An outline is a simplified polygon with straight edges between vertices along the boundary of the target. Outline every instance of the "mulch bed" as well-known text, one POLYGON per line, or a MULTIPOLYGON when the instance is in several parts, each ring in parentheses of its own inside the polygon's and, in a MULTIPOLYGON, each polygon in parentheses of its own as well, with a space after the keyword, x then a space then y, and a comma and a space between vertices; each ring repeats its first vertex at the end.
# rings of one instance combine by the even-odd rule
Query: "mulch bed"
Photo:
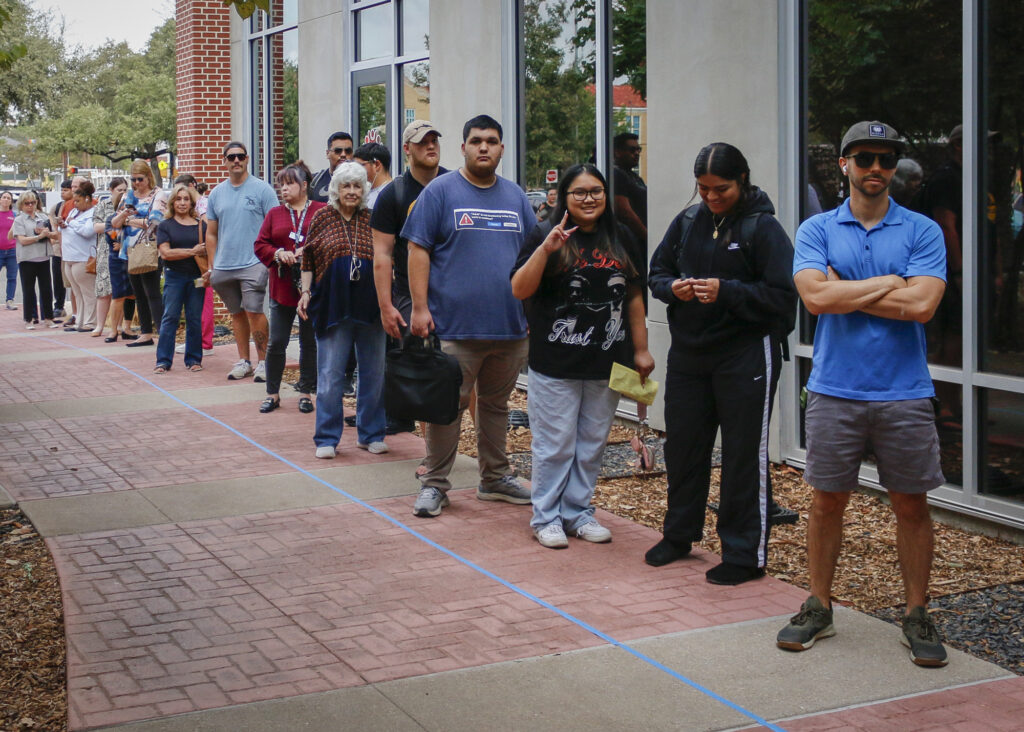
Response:
MULTIPOLYGON (((0 730, 64 730, 66 725, 65 648, 60 588, 52 561, 44 543, 19 510, 0 510, 0 537, 2 580, 0 584, 0 730)), ((948 644, 998 665, 1024 676, 1024 580, 1024 546, 937 524, 931 588, 933 616, 948 644)), ((834 587, 834 600, 898 624, 901 612, 902 584, 897 563, 894 520, 881 495, 865 492, 853 494, 844 522, 845 540, 834 587)), ((665 511, 665 483, 660 434, 647 432, 647 441, 658 459, 651 472, 638 473, 629 441, 635 432, 631 426, 613 426, 606 459, 594 496, 594 505, 660 531, 665 511)), ((778 503, 801 514, 797 524, 772 528, 769 573, 796 586, 808 588, 805 552, 805 524, 811 493, 798 469, 784 465, 772 465, 773 490, 778 503)), ((516 425, 508 434, 509 458, 521 474, 529 476, 530 428, 516 425)), ((475 433, 470 416, 465 415, 459 452, 476 456, 475 433)), ((714 529, 715 514, 708 511, 702 547, 717 553, 720 547, 714 529)), ((517 390, 510 400, 510 408, 526 412, 526 394, 517 390)), ((709 500, 718 501, 718 468, 714 468, 709 500)), ((283 380, 293 383, 298 377, 297 370, 287 369, 283 380)), ((355 398, 345 398, 346 407, 355 408, 355 398)))

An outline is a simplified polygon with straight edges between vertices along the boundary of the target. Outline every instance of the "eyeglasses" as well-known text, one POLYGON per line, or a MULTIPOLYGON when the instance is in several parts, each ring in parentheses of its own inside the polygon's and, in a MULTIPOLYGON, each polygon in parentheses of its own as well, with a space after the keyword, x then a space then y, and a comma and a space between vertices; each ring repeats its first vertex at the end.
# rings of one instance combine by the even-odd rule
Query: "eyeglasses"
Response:
POLYGON ((246 153, 233 153, 229 154, 225 154, 224 156, 226 160, 233 162, 246 160, 248 156, 246 153))
POLYGON ((356 256, 355 252, 351 252, 349 278, 350 282, 357 282, 360 280, 361 260, 360 258, 356 256))
POLYGON ((881 167, 886 170, 891 170, 896 168, 900 157, 898 153, 891 152, 887 153, 861 152, 847 158, 853 160, 858 167, 862 169, 869 169, 877 158, 881 167))
POLYGON ((569 192, 576 201, 581 202, 585 201, 588 196, 590 197, 595 201, 603 200, 605 196, 605 188, 600 188, 586 189, 574 189, 569 192))
POLYGON ((337 155, 348 155, 353 153, 353 148, 351 147, 339 148, 341 147, 331 148, 331 152, 337 155))
POLYGON ((135 176, 131 177, 131 182, 135 183, 142 182, 147 180, 147 178, 143 176, 135 176))

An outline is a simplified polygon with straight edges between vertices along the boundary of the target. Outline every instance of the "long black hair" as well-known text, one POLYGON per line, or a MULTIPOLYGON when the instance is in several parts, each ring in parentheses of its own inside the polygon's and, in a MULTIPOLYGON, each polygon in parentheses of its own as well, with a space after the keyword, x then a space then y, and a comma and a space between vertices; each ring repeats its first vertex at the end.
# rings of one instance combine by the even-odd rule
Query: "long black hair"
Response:
MULTIPOLYGON (((695 179, 707 174, 714 175, 728 181, 737 181, 740 186, 740 197, 736 205, 736 211, 742 211, 753 189, 750 179, 750 170, 746 159, 740 150, 733 145, 723 142, 714 142, 704 147, 699 151, 694 164, 694 175, 695 179)), ((697 191, 695 184, 695 196, 697 191)))
MULTIPOLYGON (((577 178, 584 174, 589 174, 600 182, 605 192, 605 207, 597 222, 595 247, 622 265, 628 276, 636 276, 637 270, 619 239, 618 225, 613 212, 612 202, 608 200, 610 192, 605 178, 597 167, 587 162, 571 166, 565 173, 557 188, 557 201, 553 212, 548 220, 554 226, 560 222, 567 211, 567 202, 570 188, 577 178)), ((553 266, 559 269, 566 269, 579 258, 580 253, 575 233, 565 243, 557 257, 552 258, 553 266)), ((565 228, 571 228, 576 225, 570 214, 565 228)))

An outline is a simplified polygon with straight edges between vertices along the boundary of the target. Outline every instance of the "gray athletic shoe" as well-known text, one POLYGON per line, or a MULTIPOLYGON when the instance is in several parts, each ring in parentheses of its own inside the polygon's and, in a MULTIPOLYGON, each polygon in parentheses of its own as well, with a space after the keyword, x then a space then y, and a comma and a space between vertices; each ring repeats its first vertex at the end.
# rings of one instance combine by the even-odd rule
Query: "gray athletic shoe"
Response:
POLYGON ((594 543, 605 543, 612 541, 612 535, 609 529, 603 526, 595 519, 591 520, 568 532, 569 534, 583 540, 594 543))
POLYGON ((925 607, 918 606, 912 609, 910 613, 903 618, 901 642, 910 649, 911 660, 917 665, 928 667, 938 667, 945 666, 948 662, 947 655, 938 632, 925 607))
POLYGON ((815 596, 810 596, 803 604, 799 613, 791 618, 790 623, 777 634, 777 646, 786 650, 801 651, 811 648, 817 640, 835 635, 832 610, 825 608, 815 596))
POLYGON ((253 372, 254 378, 254 382, 259 383, 266 383, 266 365, 264 360, 259 360, 253 372))
POLYGON ((414 503, 413 510, 414 515, 420 517, 435 517, 439 515, 444 507, 448 506, 450 502, 445 492, 437 488, 430 486, 425 486, 420 489, 419 495, 414 503))
POLYGON ((476 496, 479 500, 494 501, 503 501, 515 504, 531 504, 531 492, 514 476, 509 474, 489 485, 481 483, 478 487, 476 496))
POLYGON ((250 361, 243 359, 241 359, 234 364, 227 377, 230 380, 241 380, 253 374, 253 369, 250 361))
POLYGON ((569 543, 561 523, 553 523, 543 527, 534 528, 534 536, 543 547, 558 549, 569 547, 569 543))

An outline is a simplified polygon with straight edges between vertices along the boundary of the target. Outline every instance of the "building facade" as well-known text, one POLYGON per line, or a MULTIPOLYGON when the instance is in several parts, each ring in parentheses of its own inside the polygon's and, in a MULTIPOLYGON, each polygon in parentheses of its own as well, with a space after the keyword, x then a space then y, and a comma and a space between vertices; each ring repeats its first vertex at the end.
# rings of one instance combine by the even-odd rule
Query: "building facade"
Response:
MULTIPOLYGON (((641 173, 648 185, 648 251, 653 251, 672 218, 693 198, 692 161, 701 146, 720 139, 737 145, 750 161, 753 182, 769 193, 790 236, 809 214, 841 204, 845 193, 836 163, 842 131, 859 119, 883 119, 900 130, 923 174, 900 191, 903 202, 945 222, 951 284, 939 314, 929 327, 929 362, 936 389, 946 485, 931 495, 938 506, 1020 527, 1024 526, 1024 319, 1020 273, 1024 255, 1024 206, 1020 183, 1024 142, 1024 85, 1015 51, 1024 34, 1024 23, 1011 0, 893 0, 864 4, 827 0, 274 0, 271 12, 243 21, 231 12, 226 57, 230 59, 230 135, 250 143, 255 173, 268 180, 283 163, 301 156, 313 169, 323 167, 327 136, 335 130, 350 130, 357 143, 377 138, 396 153, 393 174, 401 171, 400 131, 411 118, 429 118, 442 132, 442 164, 457 168, 463 121, 488 112, 504 124, 506 150, 501 172, 529 189, 543 187, 544 172, 590 159, 610 173, 612 136, 640 124, 644 154, 641 173)), ((774 421, 772 457, 802 466, 804 455, 800 391, 810 369, 815 321, 803 312, 791 341, 792 358, 783 374, 774 421)), ((654 300, 650 313, 652 350, 662 373, 669 338, 664 307, 654 300)), ((180 33, 186 27, 181 16, 215 4, 178 0, 180 33)), ((180 101, 190 90, 179 80, 179 125, 189 125, 193 114, 180 101)), ((181 170, 196 143, 179 134, 181 170)), ((868 455, 861 476, 868 486, 877 479, 868 455)), ((651 422, 663 424, 659 403, 651 422)))

